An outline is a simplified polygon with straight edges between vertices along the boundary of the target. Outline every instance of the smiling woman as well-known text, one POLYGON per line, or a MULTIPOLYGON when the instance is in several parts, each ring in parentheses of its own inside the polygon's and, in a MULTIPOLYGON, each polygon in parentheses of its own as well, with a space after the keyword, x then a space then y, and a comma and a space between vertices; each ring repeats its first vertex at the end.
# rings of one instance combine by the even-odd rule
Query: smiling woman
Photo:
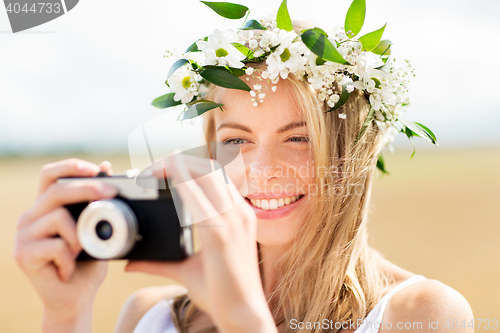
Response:
MULTIPOLYGON (((205 332, 255 333, 330 332, 385 333, 394 328, 442 333, 449 327, 428 324, 458 321, 457 333, 473 332, 473 317, 469 304, 459 293, 438 281, 405 270, 389 262, 368 245, 367 225, 372 181, 377 168, 384 170, 380 152, 397 124, 410 139, 417 134, 436 144, 435 135, 425 126, 399 119, 399 109, 408 103, 406 76, 411 73, 409 62, 403 69, 385 68, 390 41, 380 41, 385 27, 354 40, 364 22, 365 0, 354 0, 347 15, 345 29, 332 38, 320 28, 304 29, 293 25, 283 0, 275 22, 248 21, 241 30, 256 30, 255 34, 215 33, 189 47, 186 53, 204 51, 208 63, 200 64, 191 59, 179 59, 167 75, 173 91, 156 99, 152 104, 164 108, 186 103, 184 119, 203 115, 206 142, 219 142, 217 149, 238 148, 245 168, 239 169, 224 166, 229 181, 219 182, 200 171, 200 166, 213 165, 218 157, 177 154, 163 161, 160 176, 173 180, 183 204, 195 221, 201 250, 182 261, 130 261, 125 269, 173 278, 186 288, 163 287, 138 291, 127 302, 118 321, 116 332, 152 333, 205 332), (234 200, 229 210, 216 209, 228 205, 228 192, 234 200), (240 51, 238 63, 225 58, 240 51)), ((75 222, 62 205, 114 197, 117 190, 98 181, 86 183, 55 183, 58 177, 93 176, 112 168, 107 162, 99 166, 73 159, 48 165, 43 168, 39 199, 19 220, 16 241, 16 258, 44 302, 44 329, 48 332, 89 332, 93 300, 107 270, 104 262, 74 262, 81 249, 76 234, 75 222)), ((233 18, 242 18, 249 9, 244 6, 219 2, 204 2, 218 13, 233 18)))
MULTIPOLYGON (((314 91, 309 84, 291 75, 285 80, 280 80, 274 88, 268 87, 250 74, 241 78, 251 86, 257 86, 266 100, 256 108, 246 92, 210 85, 207 98, 225 106, 204 114, 204 129, 207 142, 221 142, 227 145, 238 145, 245 163, 246 178, 236 173, 227 172, 239 189, 238 179, 248 179, 247 205, 251 206, 257 218, 257 240, 261 279, 265 296, 279 332, 295 332, 299 325, 293 327, 292 323, 299 321, 307 332, 324 332, 326 327, 305 326, 305 323, 320 323, 326 319, 335 323, 352 323, 380 315, 380 320, 389 299, 388 291, 395 292, 416 282, 422 282, 401 292, 393 298, 393 303, 405 298, 418 300, 425 320, 439 317, 439 311, 431 315, 429 306, 438 296, 453 302, 445 307, 456 309, 464 318, 472 318, 468 304, 459 294, 435 280, 429 280, 400 268, 387 261, 367 243, 367 222, 372 180, 376 167, 377 157, 384 144, 383 132, 373 122, 364 132, 361 138, 356 140, 370 109, 368 101, 363 93, 355 93, 338 111, 349 115, 346 119, 338 118, 334 112, 326 112, 329 108, 326 102, 319 102, 314 91), (432 290, 437 293, 426 301, 422 301, 432 290)), ((179 332, 191 332, 193 327, 210 328, 208 317, 185 294, 176 298, 172 305, 172 318, 179 332)), ((398 311, 389 303, 387 312, 392 314, 391 321, 408 316, 404 306, 398 311)), ((331 332, 349 329, 331 327, 331 332)), ((349 327, 362 331, 360 324, 349 327)), ((255 65, 255 71, 261 70, 264 65, 255 65)))

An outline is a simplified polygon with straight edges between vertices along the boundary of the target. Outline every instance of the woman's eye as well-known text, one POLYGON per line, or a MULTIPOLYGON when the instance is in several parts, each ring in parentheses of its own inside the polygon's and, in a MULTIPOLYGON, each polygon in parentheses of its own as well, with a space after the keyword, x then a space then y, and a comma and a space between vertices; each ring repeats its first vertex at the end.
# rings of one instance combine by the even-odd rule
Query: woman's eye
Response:
POLYGON ((231 138, 233 139, 229 139, 223 140, 223 144, 225 145, 230 144, 240 144, 245 143, 242 141, 247 141, 241 138, 231 138))
POLYGON ((298 142, 303 142, 307 143, 309 142, 309 138, 305 136, 295 136, 297 137, 292 137, 287 140, 287 141, 298 142))

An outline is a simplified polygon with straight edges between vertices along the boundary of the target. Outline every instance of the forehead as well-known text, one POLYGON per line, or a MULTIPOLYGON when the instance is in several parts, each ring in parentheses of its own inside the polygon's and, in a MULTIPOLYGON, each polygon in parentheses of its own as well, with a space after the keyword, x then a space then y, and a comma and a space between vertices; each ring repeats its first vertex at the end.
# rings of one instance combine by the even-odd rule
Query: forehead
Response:
MULTIPOLYGON (((289 83, 284 80, 280 80, 277 85, 277 90, 274 92, 270 89, 275 85, 264 80, 246 81, 244 76, 243 78, 252 88, 254 84, 258 84, 262 86, 262 93, 265 93, 263 100, 257 107, 253 106, 252 98, 249 92, 239 90, 220 88, 215 97, 216 102, 223 104, 223 112, 219 109, 215 109, 214 117, 216 128, 225 122, 233 122, 242 124, 248 127, 263 130, 268 129, 274 131, 292 122, 298 122, 305 121, 295 97, 289 87, 289 83)), ((260 99, 257 92, 256 100, 260 99)))

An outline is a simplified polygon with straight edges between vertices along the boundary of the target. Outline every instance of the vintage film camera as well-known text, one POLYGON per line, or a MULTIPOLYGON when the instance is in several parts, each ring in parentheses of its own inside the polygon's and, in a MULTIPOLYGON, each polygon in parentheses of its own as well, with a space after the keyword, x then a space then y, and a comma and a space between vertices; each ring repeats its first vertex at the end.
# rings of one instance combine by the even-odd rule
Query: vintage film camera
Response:
MULTIPOLYGON (((77 233, 78 239, 83 249, 76 260, 115 259, 140 260, 166 260, 173 261, 182 260, 193 254, 193 237, 189 214, 185 207, 175 207, 173 199, 177 194, 175 190, 169 188, 167 180, 160 180, 152 176, 141 176, 136 180, 129 171, 128 175, 109 176, 101 173, 96 177, 77 178, 79 177, 58 178, 58 183, 91 180, 98 180, 113 186, 118 189, 118 195, 112 199, 98 200, 90 203, 84 202, 65 206, 77 222, 77 233), (177 211, 181 212, 178 217, 177 211)), ((182 205, 180 200, 175 201, 182 205)))

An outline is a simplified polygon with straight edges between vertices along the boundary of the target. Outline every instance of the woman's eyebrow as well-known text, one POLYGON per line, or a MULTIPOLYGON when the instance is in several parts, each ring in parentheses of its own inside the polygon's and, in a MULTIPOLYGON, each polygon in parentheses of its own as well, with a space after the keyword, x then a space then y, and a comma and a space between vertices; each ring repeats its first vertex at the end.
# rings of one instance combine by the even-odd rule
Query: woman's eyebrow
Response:
MULTIPOLYGON (((217 132, 218 131, 223 128, 228 128, 239 129, 246 132, 251 133, 253 132, 247 127, 243 125, 237 123, 229 122, 225 122, 227 123, 223 123, 217 128, 217 132)), ((301 121, 303 122, 293 122, 282 127, 277 130, 277 134, 282 133, 297 127, 306 126, 306 121, 301 121)))

